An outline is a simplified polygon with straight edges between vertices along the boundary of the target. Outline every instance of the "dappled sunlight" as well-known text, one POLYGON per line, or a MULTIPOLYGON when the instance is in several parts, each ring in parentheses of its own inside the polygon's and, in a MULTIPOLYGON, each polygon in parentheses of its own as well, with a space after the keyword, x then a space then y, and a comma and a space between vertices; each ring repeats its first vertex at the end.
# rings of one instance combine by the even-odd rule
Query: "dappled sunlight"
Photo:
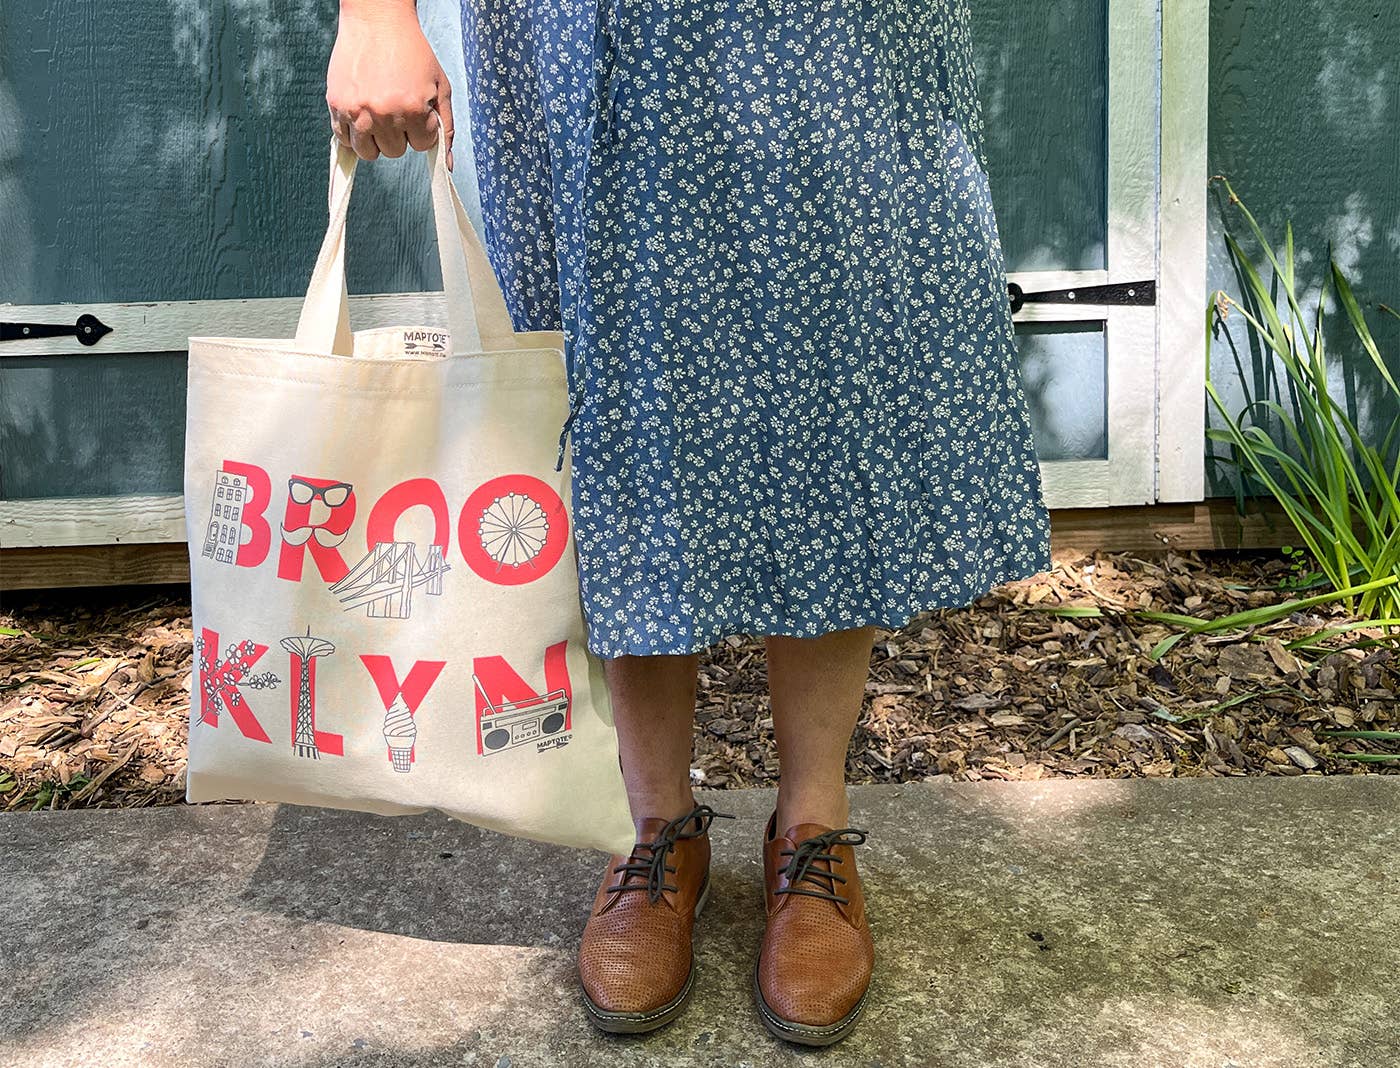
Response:
POLYGON ((1006 783, 991 790, 979 792, 977 796, 988 812, 1000 817, 1011 827, 1040 838, 1047 831, 1062 833, 1074 823, 1092 818, 1106 808, 1128 804, 1142 780, 1122 779, 1064 781, 1053 780, 1025 783, 1006 783))
POLYGON ((1339 1064, 1296 1026, 1296 1007, 1283 999, 1242 997, 1215 1004, 1193 998, 1168 995, 1107 999, 1082 1026, 1099 1048, 1093 1063, 1104 1068, 1294 1068, 1306 1064, 1339 1064))
MULTIPOLYGON (((505 881, 492 876, 492 889, 480 898, 443 858, 448 846, 480 861, 496 838, 445 818, 373 818, 290 806, 254 805, 170 809, 165 815, 157 850, 147 853, 138 836, 94 837, 66 855, 64 871, 23 882, 34 894, 13 899, 26 909, 36 946, 71 937, 81 944, 82 967, 38 967, 37 955, 18 948, 35 964, 17 980, 26 991, 20 1011, 3 1014, 5 1051, 33 1055, 46 1063, 78 1062, 97 1048, 111 1061, 126 1056, 134 1063, 208 1064, 210 1052, 244 1041, 303 1063, 336 1064, 348 1047, 431 1053, 442 1039, 497 1024, 520 1004, 559 1002, 539 1023, 547 1027, 566 1025, 571 1009, 572 934, 560 937, 535 913, 517 924, 512 903, 559 900, 557 891, 500 893, 505 881), (100 861, 111 896, 99 917, 87 912, 93 870, 100 861), (375 856, 363 865, 332 860, 357 851, 375 856), (459 914, 481 921, 453 924, 459 914)), ((495 852, 535 855, 545 847, 509 841, 495 852)))
POLYGON ((0 258, 0 302, 24 301, 32 288, 35 259, 38 251, 34 237, 31 217, 32 210, 20 164, 22 150, 26 140, 25 115, 7 79, 0 67, 0 219, 4 219, 5 253, 0 258))
MULTIPOLYGON (((39 1063, 76 1063, 100 1049, 105 1060, 158 1065, 281 1063, 307 1066, 484 1064, 719 1065, 794 1063, 798 1056, 762 1033, 752 1005, 751 968, 763 921, 756 837, 773 798, 767 790, 704 795, 739 817, 716 830, 715 892, 698 931, 696 1000, 678 1022, 650 1038, 621 1042, 596 1035, 581 1008, 574 960, 578 934, 602 864, 597 854, 546 848, 434 818, 385 819, 283 806, 223 806, 162 812, 11 817, 6 846, 19 865, 0 885, 24 916, 18 972, 0 1031, 7 1053, 39 1063), (114 816, 144 829, 115 831, 114 816)), ((1397 977, 1393 834, 1375 814, 1395 799, 1391 778, 1365 776, 1330 780, 977 784, 855 788, 853 814, 873 831, 860 856, 880 964, 864 1022, 842 1046, 840 1063, 936 1068, 1086 1066, 1109 1068, 1342 1068, 1395 1034, 1387 1016, 1397 977)))
MULTIPOLYGON (((1224 0, 1211 6, 1211 79, 1210 168, 1226 177, 1281 256, 1286 222, 1292 223, 1297 254, 1299 295, 1305 312, 1312 313, 1326 272, 1328 245, 1352 283, 1380 350, 1393 368, 1400 325, 1375 307, 1400 302, 1400 218, 1395 197, 1385 195, 1395 171, 1395 132, 1400 115, 1400 54, 1395 20, 1340 9, 1324 0, 1302 0, 1288 7, 1224 0), (1311 27, 1306 35, 1289 32, 1298 23, 1311 27)), ((1334 302, 1326 324, 1332 392, 1365 434, 1380 438, 1394 413, 1394 401, 1334 302)), ((1212 372, 1230 410, 1236 412, 1252 399, 1289 401, 1276 388, 1283 372, 1276 362, 1261 355, 1238 317, 1218 339, 1212 372)), ((1237 296, 1245 286, 1222 239, 1227 229, 1241 239, 1249 256, 1263 260, 1244 220, 1217 188, 1210 199, 1209 285, 1237 296)), ((1231 493, 1234 474, 1225 464, 1207 464, 1208 493, 1231 493)), ((1211 425, 1220 425, 1217 413, 1210 411, 1211 425)))
POLYGON ((1106 251, 1106 35, 1102 0, 1055 4, 971 3, 972 39, 982 117, 977 136, 985 138, 991 188, 1009 271, 1088 270, 1104 268, 1106 251), (1075 62, 1045 62, 1045 56, 1071 56, 1075 62))
POLYGON ((955 783, 943 786, 958 805, 975 810, 977 817, 995 825, 1008 855, 1042 858, 1048 853, 1074 852, 1105 823, 1118 821, 1133 810, 1134 799, 1144 780, 1122 779, 1048 779, 1026 782, 955 783))
POLYGON ((294 90, 307 56, 297 51, 298 35, 310 26, 320 26, 327 49, 334 33, 334 20, 325 18, 326 5, 315 0, 231 0, 214 6, 199 0, 167 0, 170 13, 171 45, 176 58, 190 67, 195 80, 208 84, 212 75, 211 63, 217 56, 241 57, 239 76, 247 81, 247 106, 255 113, 270 114, 283 107, 287 93, 294 90), (234 53, 219 37, 229 31, 247 37, 250 48, 234 53))
POLYGON ((1351 132, 1359 121, 1370 124, 1377 134, 1394 133, 1385 129, 1387 107, 1393 107, 1391 96, 1396 90, 1392 71, 1387 70, 1384 62, 1394 60, 1377 31, 1374 21, 1363 21, 1358 11, 1314 0, 1311 17, 1316 27, 1315 36, 1329 42, 1316 78, 1322 116, 1344 133, 1351 132))
POLYGON ((1099 322, 1024 323, 1016 334, 1024 389, 1031 410, 1037 455, 1041 461, 1100 459, 1107 457, 1107 398, 1105 334, 1099 322))

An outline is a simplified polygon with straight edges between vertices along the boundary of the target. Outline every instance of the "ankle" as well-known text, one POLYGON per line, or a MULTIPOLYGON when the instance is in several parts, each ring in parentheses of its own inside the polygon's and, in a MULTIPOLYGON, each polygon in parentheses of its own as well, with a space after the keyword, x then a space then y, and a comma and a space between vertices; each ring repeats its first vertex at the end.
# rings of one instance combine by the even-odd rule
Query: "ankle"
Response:
POLYGON ((805 823, 812 823, 831 828, 843 828, 849 825, 849 804, 845 788, 843 785, 786 792, 780 787, 777 805, 777 831, 780 835, 793 826, 805 823))
POLYGON ((685 816, 695 808, 696 800, 688 787, 683 791, 629 794, 629 802, 631 813, 639 834, 642 821, 648 818, 656 818, 670 820, 685 816))

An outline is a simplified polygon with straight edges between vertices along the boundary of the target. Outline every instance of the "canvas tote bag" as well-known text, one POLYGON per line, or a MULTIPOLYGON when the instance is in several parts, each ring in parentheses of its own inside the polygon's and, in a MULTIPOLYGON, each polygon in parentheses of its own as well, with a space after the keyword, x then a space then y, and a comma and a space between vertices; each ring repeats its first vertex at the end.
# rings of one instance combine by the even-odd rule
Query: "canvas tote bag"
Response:
POLYGON ((559 333, 518 334, 437 144, 426 152, 449 323, 351 331, 344 268, 346 219, 358 157, 331 137, 328 226, 293 339, 190 337, 185 492, 195 648, 188 754, 187 800, 254 799, 398 814, 435 809, 479 826, 549 842, 626 853, 634 840, 602 664, 586 649, 568 502, 571 465, 556 473, 554 441, 568 402, 559 333))

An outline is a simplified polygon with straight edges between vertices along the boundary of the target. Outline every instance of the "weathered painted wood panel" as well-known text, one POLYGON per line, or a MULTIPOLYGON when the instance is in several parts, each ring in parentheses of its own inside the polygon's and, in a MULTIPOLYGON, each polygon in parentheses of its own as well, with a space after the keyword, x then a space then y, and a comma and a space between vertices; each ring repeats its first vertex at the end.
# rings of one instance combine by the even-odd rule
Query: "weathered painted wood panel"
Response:
POLYGON ((983 107, 990 182, 1009 271, 1104 268, 1107 236, 1107 87, 1108 52, 1106 0, 1061 0, 1053 4, 975 0, 972 4, 974 55, 983 107))
POLYGON ((120 356, 80 355, 8 358, 0 367, 4 387, 0 391, 0 498, 10 499, 117 495, 128 492, 179 493, 182 489, 186 370, 185 352, 120 356))
MULTIPOLYGON (((1292 220, 1303 290, 1315 298, 1325 270, 1329 241, 1354 285, 1394 375, 1400 376, 1400 322, 1375 311, 1378 301, 1400 309, 1400 6, 1393 0, 1279 0, 1264 5, 1245 0, 1213 0, 1211 17, 1209 161, 1212 173, 1226 175, 1239 196, 1281 248, 1286 221, 1292 220)), ((1383 399, 1378 376, 1359 351, 1340 315, 1335 315, 1325 336, 1341 360, 1333 391, 1371 433, 1395 417, 1395 408, 1383 399)), ((1249 397, 1274 396, 1271 368, 1249 350, 1247 334, 1235 324, 1231 332, 1246 362, 1241 376, 1225 343, 1220 345, 1212 370, 1237 408, 1249 397)), ((1209 281, 1212 288, 1241 293, 1223 237, 1227 225, 1253 250, 1240 214, 1225 205, 1223 187, 1217 186, 1210 199, 1209 281)), ((1228 493, 1227 468, 1207 468, 1212 492, 1228 493)))
MULTIPOLYGON (((95 3, 80 0, 0 4, 0 305, 302 297, 324 229, 328 137, 323 79, 334 38, 335 3, 95 3)), ((78 356, 9 358, 0 367, 0 497, 11 499, 180 492, 183 451, 185 364, 183 352, 106 356, 96 351, 78 356)), ((361 164, 351 207, 346 271, 352 293, 406 292, 440 289, 423 156, 361 164)), ((422 0, 423 24, 448 71, 462 68, 457 0, 422 0)), ((454 178, 478 223, 479 207, 466 124, 464 86, 458 84, 454 178)))
MULTIPOLYGON (((0 304, 299 296, 324 224, 324 72, 335 29, 333 0, 199 4, 186 0, 94 4, 79 0, 0 1, 0 304)), ((1212 0, 1210 157, 1274 233, 1292 217, 1314 282, 1328 238, 1336 240, 1365 300, 1400 304, 1400 12, 1392 0, 1212 0)), ((1106 0, 1072 0, 1047 6, 989 0, 973 4, 975 50, 983 97, 992 185, 1010 270, 1098 268, 1106 247, 1106 0)), ((183 365, 179 354, 17 360, 0 362, 0 494, 9 498, 177 492, 183 428, 183 365)), ((352 214, 349 274, 354 293, 431 289, 438 286, 420 157, 362 167, 352 214)), ((1039 446, 1047 459, 1092 459, 1104 453, 1105 374, 1101 330, 1022 324, 1019 331, 1039 446)), ((449 72, 461 72, 456 0, 419 0, 426 27, 449 72)), ((457 181, 475 214, 463 87, 458 83, 457 181)), ((1211 284, 1233 289, 1216 207, 1211 225, 1211 284)), ((1344 388, 1359 412, 1378 405, 1374 382, 1353 362, 1344 388)), ((1375 320, 1387 352, 1400 352, 1400 323, 1375 320)))
MULTIPOLYGON (((324 96, 325 72, 334 36, 334 3, 172 3, 143 0, 101 5, 84 0, 0 4, 0 101, 17 136, 0 141, 0 225, 14 237, 0 261, 0 299, 14 303, 175 300, 284 296, 302 293, 324 226, 328 125, 324 96)), ((352 292, 381 292, 438 287, 436 261, 424 251, 430 233, 426 173, 419 153, 362 167, 352 207, 347 271, 352 292)), ((448 68, 461 53, 455 4, 434 0, 434 36, 448 68)), ((472 171, 458 151, 458 180, 472 171)))
POLYGON ((1017 337, 1025 390, 1030 406, 1037 454, 1042 461, 1108 459, 1107 385, 1105 335, 1102 323, 1067 322, 1019 324, 1017 337))

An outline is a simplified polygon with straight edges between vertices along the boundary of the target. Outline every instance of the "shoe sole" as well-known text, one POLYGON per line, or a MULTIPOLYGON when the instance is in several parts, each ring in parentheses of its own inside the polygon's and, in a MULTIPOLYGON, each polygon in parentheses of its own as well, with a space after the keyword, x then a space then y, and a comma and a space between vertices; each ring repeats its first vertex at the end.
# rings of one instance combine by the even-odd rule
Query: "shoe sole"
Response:
POLYGON ((864 992, 851 1010, 840 1020, 830 1026, 819 1026, 804 1024, 784 1018, 772 1010, 764 998, 759 978, 759 968, 756 962, 753 974, 753 986, 756 1004, 761 1019, 767 1029, 775 1036, 786 1041, 806 1046, 820 1047, 832 1045, 846 1036, 854 1027, 861 1013, 868 991, 864 992))
MULTIPOLYGON (((686 1007, 692 992, 695 974, 693 955, 691 967, 681 991, 667 1004, 655 1010, 642 1013, 630 1013, 614 1012, 600 1008, 584 990, 583 997, 586 1009, 593 1024, 605 1032, 617 1034, 636 1034, 650 1032, 663 1027, 678 1017, 686 1007)), ((697 901, 693 915, 698 919, 707 900, 710 886, 708 874, 697 901)))

